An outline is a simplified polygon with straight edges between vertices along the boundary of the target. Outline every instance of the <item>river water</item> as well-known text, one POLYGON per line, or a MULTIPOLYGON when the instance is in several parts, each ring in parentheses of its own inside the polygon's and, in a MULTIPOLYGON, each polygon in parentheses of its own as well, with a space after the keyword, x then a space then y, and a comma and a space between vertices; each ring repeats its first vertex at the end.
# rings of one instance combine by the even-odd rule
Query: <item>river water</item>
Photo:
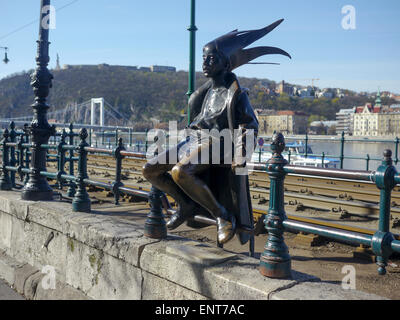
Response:
MULTIPOLYGON (((396 157, 395 152, 395 143, 393 138, 393 142, 388 141, 382 142, 356 141, 345 141, 344 146, 344 157, 351 157, 364 158, 362 159, 344 159, 343 165, 343 169, 366 170, 366 158, 368 154, 370 158, 369 165, 369 170, 376 170, 382 160, 384 150, 387 149, 393 150, 392 151, 394 161, 396 157), (378 160, 371 160, 373 159, 380 159, 378 160)), ((312 147, 313 154, 320 155, 324 152, 326 157, 333 156, 338 157, 340 156, 341 142, 336 140, 310 140, 307 144, 312 147)), ((298 141, 305 141, 303 140, 289 138, 285 140, 289 142, 298 141)), ((397 170, 400 171, 400 162, 396 166, 397 170)), ((312 137, 308 138, 312 139, 312 137)))
MULTIPOLYGON (((388 149, 392 150, 394 160, 396 159, 395 150, 395 141, 387 139, 375 139, 381 142, 374 142, 367 139, 348 137, 346 136, 344 146, 344 158, 343 169, 362 170, 367 170, 367 163, 366 158, 368 154, 370 158, 368 170, 376 170, 382 160, 384 150, 388 149), (346 157, 355 157, 363 159, 346 159, 346 157), (350 141, 353 139, 358 141, 350 141)), ((336 136, 309 136, 308 146, 310 146, 314 155, 320 155, 324 152, 326 158, 334 157, 339 161, 341 144, 340 137, 336 136)), ((121 132, 120 135, 123 139, 126 145, 127 149, 137 151, 144 151, 145 134, 136 133, 131 137, 126 133, 121 132), (140 143, 141 147, 136 146, 136 143, 140 143), (132 146, 129 146, 129 141, 132 141, 132 146)), ((115 139, 114 135, 109 135, 104 138, 98 137, 97 139, 93 136, 92 145, 96 139, 99 147, 103 141, 105 146, 109 145, 111 147, 115 147, 115 139)), ((285 137, 286 143, 297 142, 301 142, 305 144, 304 136, 297 136, 295 137, 285 137)), ((269 150, 270 137, 263 137, 265 141, 263 148, 265 150, 269 150)), ((400 160, 396 167, 400 173, 400 160)), ((339 162, 336 168, 340 168, 339 162)), ((400 151, 398 156, 400 157, 400 151)))

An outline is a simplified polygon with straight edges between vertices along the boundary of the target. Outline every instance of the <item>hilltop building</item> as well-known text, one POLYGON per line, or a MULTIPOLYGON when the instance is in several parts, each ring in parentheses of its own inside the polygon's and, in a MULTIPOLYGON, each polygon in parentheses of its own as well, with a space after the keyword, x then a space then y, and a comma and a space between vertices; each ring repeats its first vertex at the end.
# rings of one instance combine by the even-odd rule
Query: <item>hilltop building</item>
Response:
POLYGON ((296 95, 300 97, 301 98, 311 98, 311 99, 315 98, 315 93, 314 89, 310 86, 309 86, 306 88, 297 90, 296 95))
POLYGON ((272 135, 274 131, 278 132, 282 132, 284 134, 305 134, 307 130, 307 122, 308 116, 301 112, 287 110, 281 111, 272 111, 268 110, 258 114, 259 128, 259 135, 272 135))
POLYGON ((287 84, 283 79, 281 83, 279 83, 277 90, 276 88, 276 93, 279 94, 285 93, 289 95, 289 96, 293 96, 295 94, 294 89, 294 87, 288 84, 287 84))
POLYGON ((167 72, 176 72, 176 68, 172 66, 167 66, 151 65, 150 68, 151 72, 156 72, 160 73, 167 72))
POLYGON ((56 66, 55 70, 59 71, 60 69, 61 71, 60 60, 58 52, 57 55, 56 62, 56 66))

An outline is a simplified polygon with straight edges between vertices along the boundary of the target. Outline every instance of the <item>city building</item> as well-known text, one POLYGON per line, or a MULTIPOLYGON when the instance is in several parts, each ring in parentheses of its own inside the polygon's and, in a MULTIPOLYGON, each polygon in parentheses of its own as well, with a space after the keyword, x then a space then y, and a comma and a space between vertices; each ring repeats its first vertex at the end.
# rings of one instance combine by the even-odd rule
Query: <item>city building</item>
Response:
POLYGON ((146 72, 151 72, 151 71, 150 67, 141 67, 140 66, 139 71, 146 72))
POLYGON ((297 90, 296 95, 297 95, 301 98, 309 98, 313 99, 315 97, 315 93, 314 89, 310 86, 309 86, 306 88, 297 90))
POLYGON ((279 83, 277 90, 276 88, 276 93, 279 94, 285 93, 289 95, 289 96, 293 96, 294 94, 294 86, 287 84, 283 79, 281 83, 279 83))
POLYGON ((354 115, 354 136, 400 136, 400 111, 398 108, 394 108, 387 106, 382 106, 379 92, 378 92, 374 107, 371 103, 364 106, 356 107, 356 111, 354 115))
POLYGON ((308 116, 301 112, 287 110, 283 111, 273 111, 269 110, 258 114, 259 126, 259 135, 272 135, 274 131, 283 133, 284 134, 305 134, 307 130, 307 124, 308 116))
POLYGON ((315 96, 319 98, 323 98, 332 99, 334 96, 334 92, 332 90, 328 89, 323 89, 323 90, 316 93, 315 96))
POLYGON ((347 109, 340 109, 338 113, 336 113, 336 119, 337 123, 336 128, 336 132, 337 134, 341 134, 343 132, 348 135, 352 135, 353 133, 354 127, 353 129, 354 116, 356 109, 354 106, 353 108, 347 109))
POLYGON ((320 120, 318 121, 314 121, 310 123, 309 134, 323 135, 335 133, 336 131, 337 121, 335 120, 330 120, 324 121, 320 120))

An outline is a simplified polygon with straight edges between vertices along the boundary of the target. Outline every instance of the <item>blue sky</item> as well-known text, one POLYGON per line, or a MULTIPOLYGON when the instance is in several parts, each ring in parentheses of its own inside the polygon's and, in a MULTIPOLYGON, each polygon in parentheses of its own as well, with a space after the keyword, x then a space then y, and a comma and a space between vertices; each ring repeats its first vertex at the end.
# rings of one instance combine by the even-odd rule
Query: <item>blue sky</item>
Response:
MULTIPOLYGON (((261 57, 255 61, 278 62, 282 65, 247 65, 234 70, 239 76, 267 78, 277 81, 285 80, 292 83, 311 84, 311 81, 302 79, 320 78, 315 84, 320 87, 338 87, 361 91, 387 90, 400 93, 400 0, 367 1, 363 0, 331 0, 327 1, 307 0, 246 0, 196 0, 196 70, 201 71, 202 46, 209 41, 233 29, 245 30, 261 28, 281 18, 286 19, 277 29, 252 45, 277 46, 292 54, 292 61, 285 57, 272 55, 261 57), (344 30, 341 23, 344 16, 341 11, 344 5, 352 5, 356 10, 356 30, 344 30)), ((190 0, 78 0, 56 13, 56 30, 50 30, 50 67, 55 67, 56 53, 60 55, 61 64, 97 64, 101 63, 144 66, 155 64, 176 66, 178 70, 188 70, 189 58, 189 33, 186 29, 190 23, 190 0)), ((10 64, 0 64, 0 78, 15 72, 35 68, 36 42, 38 35, 38 21, 17 32, 10 33, 38 18, 40 0, 0 0, 0 45, 9 47, 10 64)), ((51 0, 57 10, 74 0, 51 0)))

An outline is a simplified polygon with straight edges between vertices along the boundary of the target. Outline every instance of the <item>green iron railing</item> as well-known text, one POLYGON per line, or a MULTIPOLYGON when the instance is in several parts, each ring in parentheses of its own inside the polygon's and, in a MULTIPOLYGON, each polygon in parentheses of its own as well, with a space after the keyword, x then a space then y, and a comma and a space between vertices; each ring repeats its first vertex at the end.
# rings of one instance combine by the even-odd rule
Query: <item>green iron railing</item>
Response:
POLYGON ((389 230, 391 193, 394 187, 400 183, 400 176, 393 165, 392 154, 391 150, 385 150, 382 162, 376 171, 363 171, 295 166, 289 165, 282 155, 285 145, 285 141, 283 135, 279 133, 272 136, 271 149, 274 154, 265 166, 253 166, 257 170, 266 170, 270 178, 270 197, 268 213, 264 220, 265 226, 268 231, 268 240, 260 260, 260 272, 266 276, 280 278, 290 277, 291 270, 289 253, 282 234, 286 230, 295 230, 319 235, 353 244, 370 246, 377 257, 378 271, 380 275, 385 275, 388 258, 393 252, 400 252, 400 241, 394 239, 393 235, 389 230), (374 182, 380 191, 379 229, 372 236, 359 233, 339 230, 333 228, 311 225, 287 220, 284 208, 284 179, 287 174, 298 174, 323 177, 348 179, 374 182))

